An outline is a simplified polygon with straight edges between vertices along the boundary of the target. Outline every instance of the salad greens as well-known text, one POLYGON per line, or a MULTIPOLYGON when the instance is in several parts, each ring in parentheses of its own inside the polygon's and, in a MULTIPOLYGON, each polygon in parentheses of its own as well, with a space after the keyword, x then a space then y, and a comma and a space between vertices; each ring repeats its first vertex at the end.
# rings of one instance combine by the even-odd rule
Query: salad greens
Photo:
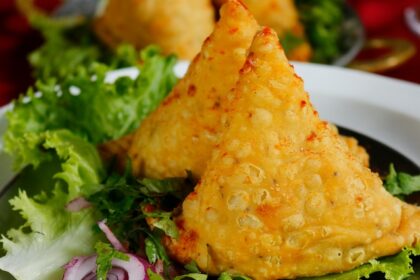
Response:
POLYGON ((106 178, 106 171, 96 149, 96 144, 120 137, 134 130, 145 116, 155 109, 161 101, 170 91, 177 80, 172 70, 177 58, 172 56, 163 57, 156 47, 150 47, 137 54, 132 46, 123 46, 114 54, 108 52, 110 60, 100 60, 99 51, 91 51, 90 44, 72 45, 68 46, 65 38, 71 30, 45 25, 44 34, 48 33, 46 44, 39 50, 32 54, 31 59, 37 78, 35 89, 29 89, 26 95, 13 103, 13 111, 8 114, 8 129, 4 137, 5 150, 15 158, 15 169, 21 169, 30 164, 36 168, 46 162, 58 162, 61 166, 60 171, 47 180, 41 192, 31 197, 23 190, 10 202, 14 210, 18 211, 25 221, 21 227, 9 230, 0 242, 7 255, 0 258, 0 269, 10 272, 16 279, 58 279, 63 271, 62 266, 74 256, 95 253, 94 244, 102 238, 93 228, 101 213, 97 209, 90 208, 75 213, 66 211, 66 205, 75 198, 82 196, 90 196, 97 192, 106 178), (135 80, 125 77, 118 78, 114 83, 106 83, 106 73, 111 70, 129 65, 138 67, 141 73, 135 80), (73 57, 78 63, 71 64, 73 57), (84 58, 77 60, 77 54, 84 58))
POLYGON ((34 154, 27 157, 27 164, 38 164, 42 161, 48 161, 57 156, 61 165, 61 171, 52 178, 50 184, 45 186, 44 191, 33 197, 28 197, 25 191, 20 191, 18 195, 10 201, 14 210, 18 211, 26 221, 20 228, 8 230, 7 237, 2 237, 1 242, 7 253, 4 257, 0 258, 0 269, 8 271, 18 279, 57 279, 62 272, 60 268, 75 255, 85 255, 93 252, 93 245, 98 239, 97 234, 91 230, 96 218, 92 210, 90 209, 76 213, 69 213, 65 208, 67 203, 82 193, 88 194, 97 190, 92 187, 84 187, 85 184, 93 186, 101 181, 104 174, 104 170, 95 147, 78 136, 67 130, 57 130, 55 131, 47 131, 31 138, 26 142, 28 146, 33 145, 34 154), (35 155, 40 155, 40 159, 34 159, 35 155))
POLYGON ((189 179, 179 178, 173 178, 161 180, 157 180, 147 179, 139 180, 133 177, 130 172, 130 168, 128 168, 124 175, 112 174, 106 179, 103 185, 99 187, 100 191, 96 192, 87 198, 92 204, 102 215, 106 219, 108 224, 119 239, 128 241, 131 251, 136 251, 144 245, 138 242, 142 235, 145 240, 145 246, 147 257, 152 264, 159 258, 169 265, 169 259, 159 240, 162 233, 174 237, 178 236, 177 228, 172 219, 172 211, 183 199, 187 194, 186 190, 192 190, 193 186, 189 183, 189 179), (166 211, 162 210, 161 204, 168 208, 173 208, 166 211), (154 230, 148 229, 150 224, 154 230), (167 190, 162 186, 168 186, 167 190))
POLYGON ((343 41, 342 23, 344 18, 344 0, 296 0, 296 5, 299 12, 300 19, 305 27, 305 33, 314 51, 312 61, 320 63, 330 63, 339 56, 344 47, 342 43, 343 41))
MULTIPOLYGON (((97 254, 97 277, 104 280, 114 258, 127 260, 127 255, 112 248, 103 238, 96 226, 96 221, 105 219, 115 235, 129 244, 129 251, 145 254, 151 264, 163 263, 167 269, 164 277, 148 268, 147 273, 151 280, 161 280, 169 275, 167 268, 172 264, 160 240, 164 234, 175 237, 179 234, 172 218, 174 210, 196 184, 191 175, 187 178, 170 178, 162 180, 134 178, 128 171, 123 174, 114 173, 111 169, 105 169, 95 145, 118 138, 133 131, 149 113, 153 111, 170 91, 177 81, 172 69, 176 61, 174 56, 163 57, 155 47, 148 47, 138 54, 132 46, 122 46, 115 52, 110 51, 99 44, 86 25, 71 26, 52 23, 44 18, 31 17, 32 24, 40 29, 47 41, 29 57, 37 80, 36 86, 14 103, 13 111, 8 114, 9 126, 4 138, 6 152, 14 156, 17 170, 31 165, 36 169, 45 164, 57 164, 58 171, 53 175, 46 173, 45 185, 37 194, 31 195, 22 190, 9 202, 25 221, 19 228, 10 229, 0 241, 6 253, 0 260, 0 270, 8 271, 17 279, 58 279, 63 272, 62 266, 75 256, 97 254), (110 84, 106 78, 106 72, 127 66, 136 66, 141 74, 136 78, 120 77, 110 84), (71 201, 84 196, 92 206, 74 213, 65 209, 71 201)), ((374 260, 348 272, 311 279, 355 279, 366 278, 375 273, 383 273, 386 279, 395 280, 404 279, 413 272, 412 257, 420 255, 420 247, 406 248, 397 255, 374 260)), ((319 8, 307 10, 302 16, 307 24, 315 21, 312 40, 319 45, 323 52, 315 53, 317 60, 330 59, 338 52, 333 46, 339 31, 326 34, 325 29, 340 20, 340 14, 333 2, 314 1, 330 12, 328 18, 319 8), (324 43, 333 49, 323 48, 324 43)), ((397 172, 392 165, 384 186, 389 192, 402 198, 420 189, 420 177, 397 172)), ((185 274, 177 276, 173 279, 207 279, 208 275, 201 272, 194 262, 185 267, 185 274)), ((250 280, 246 276, 224 273, 219 276, 218 280, 250 280)), ((297 44, 296 38, 289 37, 286 46, 297 44)), ((304 0, 296 2, 305 9, 304 0)))
POLYGON ((385 180, 384 185, 388 192, 396 196, 402 197, 402 198, 415 192, 420 191, 420 175, 416 176, 412 176, 406 173, 401 172, 397 172, 391 163, 389 173, 385 180))
POLYGON ((112 268, 112 260, 114 259, 118 259, 126 261, 130 260, 129 259, 129 257, 125 254, 114 249, 110 244, 102 242, 98 241, 95 246, 95 250, 97 254, 96 265, 97 265, 97 269, 96 276, 97 274, 97 279, 102 280, 100 279, 106 280, 108 271, 112 268))
POLYGON ((18 0, 17 4, 20 10, 25 14, 31 25, 41 33, 45 40, 42 46, 30 54, 28 58, 34 72, 35 79, 44 81, 53 77, 60 81, 71 75, 79 69, 98 62, 104 64, 113 69, 128 67, 136 65, 139 59, 138 53, 132 45, 122 45, 114 51, 101 44, 92 31, 90 22, 77 17, 63 18, 53 18, 48 16, 33 5, 32 1, 18 0))
POLYGON ((107 83, 105 79, 107 72, 113 69, 104 64, 96 63, 80 69, 60 82, 52 78, 45 82, 39 80, 36 85, 36 94, 32 88, 27 93, 14 103, 14 110, 8 115, 9 128, 5 136, 5 146, 8 151, 17 156, 17 165, 25 163, 22 157, 29 153, 31 149, 23 151, 21 145, 15 146, 24 137, 28 137, 47 130, 65 128, 95 144, 118 138, 133 131, 144 117, 156 108, 160 102, 169 92, 177 80, 172 70, 176 60, 173 56, 166 57, 160 56, 156 47, 149 47, 141 52, 140 57, 144 63, 138 67, 142 74, 134 80, 127 77, 121 77, 113 83, 107 83))

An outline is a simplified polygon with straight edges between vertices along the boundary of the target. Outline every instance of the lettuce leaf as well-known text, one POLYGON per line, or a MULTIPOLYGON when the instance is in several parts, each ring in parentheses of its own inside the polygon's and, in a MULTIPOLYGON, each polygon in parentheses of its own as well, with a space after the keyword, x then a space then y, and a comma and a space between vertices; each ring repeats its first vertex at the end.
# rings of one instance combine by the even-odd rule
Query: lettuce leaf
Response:
POLYGON ((177 80, 173 72, 173 68, 176 60, 173 56, 165 57, 160 55, 158 49, 151 47, 140 52, 143 63, 140 67, 141 74, 134 80, 127 77, 121 77, 112 84, 105 82, 106 73, 111 69, 103 64, 94 64, 88 69, 83 67, 73 76, 69 76, 59 84, 53 79, 44 82, 38 81, 36 85, 37 91, 30 89, 27 94, 15 102, 13 111, 8 113, 8 129, 4 136, 5 150, 16 157, 16 167, 22 167, 26 162, 28 157, 33 159, 42 158, 42 154, 25 148, 27 142, 32 147, 37 140, 37 134, 48 130, 67 129, 95 144, 118 138, 133 131, 148 114, 153 111, 170 91, 177 80))
POLYGON ((377 273, 382 273, 385 279, 390 280, 401 280, 407 278, 415 272, 412 266, 412 257, 420 255, 420 244, 416 248, 406 248, 396 255, 373 260, 366 264, 360 266, 350 271, 338 274, 309 278, 304 279, 325 280, 355 280, 365 278, 369 278, 372 274, 377 273))
POLYGON ((66 76, 73 73, 76 69, 82 65, 88 65, 94 62, 102 60, 107 52, 109 57, 112 57, 111 53, 103 46, 99 44, 88 26, 84 24, 79 26, 70 28, 61 26, 56 24, 45 24, 38 19, 34 19, 33 25, 40 31, 44 38, 44 44, 39 48, 30 54, 28 58, 34 72, 33 75, 38 79, 45 80, 51 77, 55 77, 59 80, 65 79, 66 76))
POLYGON ((26 191, 21 191, 10 202, 14 210, 18 212, 27 222, 19 228, 8 230, 7 237, 3 236, 0 241, 7 253, 0 260, 0 269, 9 272, 18 280, 23 279, 58 279, 62 272, 61 267, 75 255, 85 255, 94 252, 93 246, 99 238, 92 228, 96 221, 96 215, 91 208, 74 214, 65 210, 66 204, 81 194, 89 195, 96 191, 99 183, 103 178, 104 170, 95 146, 66 130, 56 130, 37 134, 31 134, 30 141, 25 144, 34 146, 23 148, 25 138, 22 139, 22 151, 29 151, 41 155, 40 159, 29 156, 24 156, 27 164, 38 164, 43 160, 59 159, 61 163, 61 171, 52 178, 49 185, 44 187, 44 191, 32 198, 28 197, 26 191))
POLYGON ((7 253, 4 257, 0 258, 0 269, 8 272, 14 276, 17 280, 25 280, 29 279, 38 280, 48 280, 59 279, 63 272, 62 267, 65 264, 75 255, 86 255, 93 252, 92 244, 95 244, 98 238, 91 229, 95 221, 90 211, 85 211, 82 213, 64 213, 62 202, 66 197, 55 197, 56 203, 54 208, 50 200, 48 204, 39 203, 32 199, 28 198, 25 192, 21 192, 18 197, 14 198, 11 202, 15 209, 21 212, 22 216, 27 217, 32 217, 25 226, 18 229, 13 229, 8 232, 8 238, 3 236, 1 240, 3 246, 7 253), (30 227, 31 233, 25 233, 30 227))
POLYGON ((420 191, 420 175, 414 176, 401 172, 396 172, 396 171, 392 163, 390 166, 390 170, 388 175, 385 179, 384 186, 387 190, 387 191, 396 196, 403 197, 412 194, 412 193, 420 191))
POLYGON ((188 273, 190 274, 186 274, 174 277, 173 279, 176 280, 186 279, 199 280, 205 280, 209 277, 208 276, 207 274, 195 273, 188 273))
POLYGON ((44 38, 44 42, 41 47, 32 52, 28 58, 34 72, 35 79, 45 80, 54 77, 60 81, 73 74, 78 68, 87 66, 97 62, 103 63, 111 67, 112 69, 126 67, 135 65, 139 61, 138 54, 133 46, 129 45, 125 45, 114 51, 105 46, 94 34, 90 21, 81 17, 64 17, 58 18, 47 15, 44 11, 40 10, 34 5, 32 1, 20 0, 16 2, 20 11, 24 13, 33 28, 37 29, 41 33, 44 38))

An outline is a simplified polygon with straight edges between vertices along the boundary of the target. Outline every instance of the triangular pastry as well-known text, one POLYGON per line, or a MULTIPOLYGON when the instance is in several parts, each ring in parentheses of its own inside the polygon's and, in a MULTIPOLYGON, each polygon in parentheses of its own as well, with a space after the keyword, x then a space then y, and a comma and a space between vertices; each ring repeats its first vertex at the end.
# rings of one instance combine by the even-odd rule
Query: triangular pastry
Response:
POLYGON ((244 6, 238 1, 231 1, 221 9, 221 18, 210 37, 206 40, 199 55, 194 59, 185 77, 179 82, 157 110, 144 121, 136 133, 129 154, 132 161, 134 174, 157 178, 184 176, 188 170, 197 175, 202 174, 212 150, 218 141, 221 127, 220 123, 221 115, 224 111, 229 97, 239 76, 239 71, 246 59, 247 51, 258 28, 257 22, 244 6))
POLYGON ((171 0, 126 0, 122 1, 118 0, 107 0, 104 9, 95 19, 93 24, 96 34, 107 44, 112 47, 115 47, 122 43, 130 43, 139 49, 151 44, 158 44, 166 55, 174 53, 179 57, 183 59, 192 59, 199 51, 202 44, 206 37, 210 34, 214 27, 214 11, 210 0, 179 0, 175 1, 171 0))
MULTIPOLYGON (((281 39, 290 36, 301 39, 302 42, 291 50, 289 50, 288 57, 291 60, 308 61, 312 54, 311 48, 308 42, 305 41, 305 35, 304 28, 299 19, 298 10, 293 0, 242 0, 243 2, 254 16, 260 25, 271 27, 275 30, 281 39)), ((218 6, 229 1, 230 0, 213 0, 217 6, 218 6)))
MULTIPOLYGON (((212 34, 205 42, 200 53, 190 66, 188 72, 158 109, 145 120, 135 134, 129 153, 133 166, 134 175, 158 178, 185 176, 187 169, 198 177, 203 173, 212 151, 217 144, 222 126, 221 121, 223 113, 229 106, 229 97, 232 93, 233 88, 239 77, 239 71, 245 61, 248 49, 257 30, 258 26, 254 18, 239 1, 234 0, 227 3, 221 10, 221 18, 212 34)), ((366 152, 353 141, 349 141, 354 144, 352 149, 356 157, 367 163, 368 159, 366 152)), ((126 152, 119 150, 116 156, 124 163, 126 152)))
POLYGON ((321 275, 349 270, 374 258, 397 253, 405 246, 410 246, 417 242, 420 234, 420 209, 407 204, 389 194, 384 188, 380 178, 352 156, 349 150, 330 126, 320 120, 303 87, 303 81, 294 72, 287 60, 275 34, 270 28, 264 28, 255 37, 235 91, 235 97, 224 124, 226 129, 199 183, 183 203, 181 213, 175 220, 181 235, 178 239, 165 238, 165 243, 171 255, 183 264, 194 260, 202 270, 216 275, 224 271, 244 274, 255 279, 279 279, 321 275))

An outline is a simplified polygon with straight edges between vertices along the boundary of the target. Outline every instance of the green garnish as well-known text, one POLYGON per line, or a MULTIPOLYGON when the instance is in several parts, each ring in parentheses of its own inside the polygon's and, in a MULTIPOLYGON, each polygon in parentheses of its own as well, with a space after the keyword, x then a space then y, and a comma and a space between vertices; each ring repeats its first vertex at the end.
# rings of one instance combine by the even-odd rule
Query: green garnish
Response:
POLYGON ((339 56, 343 48, 342 41, 342 24, 344 17, 344 12, 343 8, 345 4, 343 0, 297 0, 296 3, 299 13, 300 20, 301 20, 305 27, 305 33, 314 51, 312 61, 320 63, 330 63, 339 56))
POLYGON ((97 254, 96 264, 97 266, 96 272, 96 276, 98 280, 107 280, 107 275, 109 271, 112 267, 112 260, 119 259, 125 261, 129 261, 129 256, 125 254, 114 249, 110 244, 101 242, 97 242, 95 246, 95 250, 97 254))
POLYGON ((170 262, 160 241, 163 233, 174 238, 178 238, 178 230, 172 218, 172 209, 168 209, 162 210, 160 205, 173 205, 174 209, 185 197, 193 187, 187 178, 176 178, 160 180, 146 179, 138 180, 131 175, 129 171, 122 175, 114 174, 108 177, 103 184, 99 187, 100 191, 90 196, 88 199, 101 214, 103 218, 107 219, 107 223, 113 230, 120 240, 127 240, 133 252, 144 246, 138 242, 142 235, 145 239, 145 246, 147 257, 152 264, 158 259, 163 260, 168 265, 170 262), (146 218, 150 218, 149 223, 146 223, 146 218), (151 225, 154 230, 149 230, 151 225))
POLYGON ((408 174, 403 172, 396 172, 393 164, 391 163, 388 176, 385 179, 384 186, 387 190, 389 192, 394 195, 402 198, 415 192, 420 191, 420 175, 414 176, 408 174))

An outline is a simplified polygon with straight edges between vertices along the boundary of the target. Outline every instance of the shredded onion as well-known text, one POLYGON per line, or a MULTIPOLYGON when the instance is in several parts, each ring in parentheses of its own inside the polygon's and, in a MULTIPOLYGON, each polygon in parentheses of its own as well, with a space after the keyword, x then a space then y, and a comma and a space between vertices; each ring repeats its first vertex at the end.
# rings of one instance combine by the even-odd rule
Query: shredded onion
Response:
MULTIPOLYGON (((144 265, 146 262, 136 256, 131 254, 127 254, 130 260, 126 261, 117 259, 112 260, 112 269, 108 272, 107 279, 110 280, 148 280, 147 276, 146 271, 149 265, 144 265)), ((92 280, 96 279, 96 255, 92 256, 82 257, 76 257, 71 260, 65 267, 65 272, 62 280, 92 280)))
POLYGON ((86 199, 82 197, 78 197, 71 201, 66 205, 66 210, 70 212, 77 212, 83 209, 91 207, 91 205, 86 199))
POLYGON ((103 232, 107 238, 108 240, 113 246, 116 250, 127 253, 128 252, 127 250, 120 242, 113 233, 110 228, 106 225, 105 221, 100 221, 97 223, 99 227, 103 232))

